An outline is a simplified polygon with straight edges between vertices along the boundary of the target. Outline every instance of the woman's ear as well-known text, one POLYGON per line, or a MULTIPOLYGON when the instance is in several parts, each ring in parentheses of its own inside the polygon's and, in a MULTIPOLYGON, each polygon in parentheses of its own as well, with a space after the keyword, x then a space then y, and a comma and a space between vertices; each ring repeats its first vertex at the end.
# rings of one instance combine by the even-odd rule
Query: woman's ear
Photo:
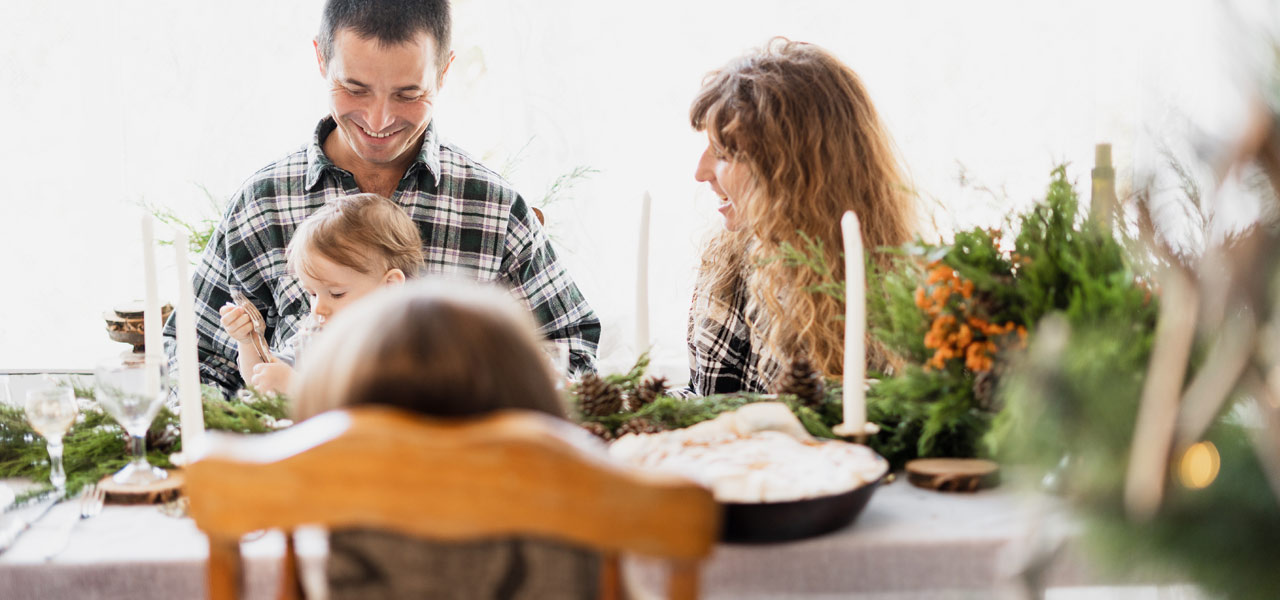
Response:
POLYGON ((384 276, 383 284, 387 285, 404 283, 406 279, 404 272, 397 268, 390 269, 384 276))

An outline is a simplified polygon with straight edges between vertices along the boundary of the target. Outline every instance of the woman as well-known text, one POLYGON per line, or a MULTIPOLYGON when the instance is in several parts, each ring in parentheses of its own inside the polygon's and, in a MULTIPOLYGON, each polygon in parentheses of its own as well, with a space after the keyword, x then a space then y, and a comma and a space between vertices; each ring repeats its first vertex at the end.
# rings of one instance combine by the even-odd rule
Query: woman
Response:
MULTIPOLYGON (((507 294, 470 283, 424 280, 378 291, 344 311, 312 344, 291 388, 295 417, 302 419, 340 407, 363 404, 389 405, 435 417, 469 417, 509 408, 533 410, 564 418, 566 412, 555 390, 549 361, 541 350, 532 317, 507 294)), ((447 597, 452 598, 594 598, 598 590, 598 556, 584 550, 542 540, 510 539, 465 543, 429 542, 379 531, 336 531, 331 537, 327 579, 331 598, 447 597)))
MULTIPOLYGON (((695 179, 709 184, 720 199, 726 227, 704 251, 690 315, 691 387, 698 394, 769 391, 782 366, 802 357, 827 378, 843 373, 843 305, 828 295, 811 291, 823 278, 810 268, 778 260, 785 244, 802 249, 808 247, 805 236, 821 244, 821 258, 837 280, 844 281, 840 219, 845 210, 853 210, 860 218, 864 243, 869 250, 906 243, 913 236, 913 206, 889 138, 857 74, 828 52, 814 45, 778 38, 708 75, 690 110, 692 127, 707 134, 708 146, 698 163, 695 179)), ((883 348, 869 339, 868 366, 883 369, 890 361, 883 348)))

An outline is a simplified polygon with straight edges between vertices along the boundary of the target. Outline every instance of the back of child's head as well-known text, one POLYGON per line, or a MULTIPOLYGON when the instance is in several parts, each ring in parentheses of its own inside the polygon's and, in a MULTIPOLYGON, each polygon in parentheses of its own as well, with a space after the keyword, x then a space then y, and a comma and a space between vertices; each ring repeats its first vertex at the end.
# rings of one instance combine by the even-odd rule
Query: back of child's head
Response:
POLYGON ((288 268, 293 273, 314 274, 313 261, 317 253, 333 262, 367 275, 381 276, 392 269, 399 269, 408 280, 418 275, 424 263, 419 229, 399 206, 387 198, 370 192, 334 198, 306 219, 295 231, 286 251, 288 268))
POLYGON ((542 352, 532 316, 509 295, 499 290, 468 283, 434 278, 378 291, 361 301, 318 336, 291 389, 296 417, 304 418, 346 405, 363 404, 391 405, 427 415, 443 417, 467 417, 510 408, 528 409, 565 417, 565 411, 554 385, 549 361, 542 352))

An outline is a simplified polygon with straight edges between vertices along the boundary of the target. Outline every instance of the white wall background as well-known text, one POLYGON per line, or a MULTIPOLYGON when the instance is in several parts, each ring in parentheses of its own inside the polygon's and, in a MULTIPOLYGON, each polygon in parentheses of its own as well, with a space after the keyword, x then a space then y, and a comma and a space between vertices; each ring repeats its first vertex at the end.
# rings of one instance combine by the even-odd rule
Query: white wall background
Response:
MULTIPOLYGON (((1121 170, 1160 163, 1153 139, 1178 139, 1190 128, 1228 136, 1240 127, 1239 55, 1251 47, 1217 4, 1206 0, 1166 3, 1153 0, 987 1, 656 0, 624 3, 595 0, 455 0, 455 50, 459 54, 436 116, 441 132, 496 168, 505 168, 526 197, 536 201, 556 177, 582 164, 600 171, 547 211, 552 231, 567 264, 605 323, 602 356, 607 368, 633 360, 633 290, 637 219, 642 191, 653 193, 652 328, 660 370, 683 377, 685 314, 699 245, 719 225, 712 196, 691 175, 706 138, 689 130, 686 110, 704 74, 776 34, 819 43, 860 72, 901 151, 926 208, 941 228, 996 223, 1005 211, 1040 197, 1052 165, 1067 160, 1086 195, 1095 142, 1111 141, 1121 170), (970 179, 997 191, 995 196, 960 183, 961 164, 970 179)), ((0 182, 0 368, 86 367, 125 348, 106 339, 101 312, 142 294, 137 201, 165 204, 190 219, 211 215, 203 189, 225 198, 253 171, 307 141, 327 105, 310 43, 318 25, 321 0, 182 2, 79 0, 60 3, 6 2, 0 10, 0 182)), ((176 299, 172 256, 161 254, 162 289, 176 299)), ((1267 2, 1252 2, 1257 15, 1273 18, 1267 2)))

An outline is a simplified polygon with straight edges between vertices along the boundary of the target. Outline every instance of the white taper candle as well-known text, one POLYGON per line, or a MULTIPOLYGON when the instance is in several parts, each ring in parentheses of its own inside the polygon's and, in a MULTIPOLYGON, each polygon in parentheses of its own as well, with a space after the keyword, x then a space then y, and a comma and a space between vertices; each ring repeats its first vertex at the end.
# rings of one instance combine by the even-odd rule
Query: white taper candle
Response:
POLYGON ((843 417, 845 426, 854 431, 861 431, 866 421, 866 412, 864 392, 865 378, 866 285, 863 247, 858 218, 853 211, 845 211, 841 223, 844 247, 846 280, 845 285, 846 312, 845 331, 845 348, 843 370, 843 417))
POLYGON ((651 199, 650 193, 646 190, 642 199, 637 255, 636 298, 635 304, 636 316, 636 345, 637 353, 642 353, 648 350, 650 345, 648 282, 649 266, 649 250, 651 199))
POLYGON ((145 283, 145 293, 143 325, 144 329, 144 350, 145 392, 149 398, 153 398, 160 393, 160 369, 163 352, 161 313, 158 291, 156 260, 154 248, 154 228, 152 215, 144 215, 141 223, 142 229, 143 260, 145 283))
POLYGON ((188 236, 181 232, 176 232, 174 241, 175 255, 179 288, 179 297, 175 320, 177 336, 178 392, 183 453, 188 458, 198 456, 203 444, 204 427, 199 372, 194 304, 193 284, 190 277, 187 251, 188 236))

